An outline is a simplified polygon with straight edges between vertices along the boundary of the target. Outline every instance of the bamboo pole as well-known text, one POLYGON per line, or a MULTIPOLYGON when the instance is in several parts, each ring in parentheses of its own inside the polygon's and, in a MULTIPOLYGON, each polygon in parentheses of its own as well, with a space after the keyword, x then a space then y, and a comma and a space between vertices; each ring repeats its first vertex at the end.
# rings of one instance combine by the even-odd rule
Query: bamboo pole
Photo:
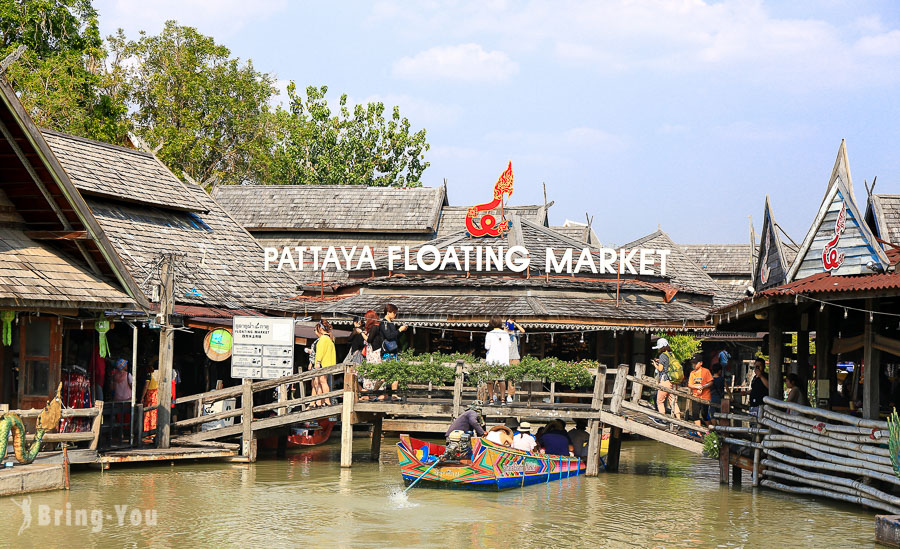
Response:
POLYGON ((774 450, 767 446, 764 440, 763 445, 768 456, 772 458, 795 466, 825 470, 858 476, 865 476, 872 479, 881 480, 891 484, 900 485, 900 480, 892 472, 888 473, 878 472, 863 468, 851 466, 845 462, 848 460, 838 460, 834 463, 822 460, 814 460, 790 456, 774 450))
POLYGON ((717 413, 713 413, 713 418, 717 419, 738 421, 750 423, 758 423, 758 418, 753 416, 744 414, 736 413, 717 413))
POLYGON ((830 453, 817 450, 796 442, 777 440, 772 440, 772 436, 768 436, 762 441, 763 449, 770 455, 775 455, 769 450, 778 448, 781 449, 785 448, 802 451, 811 457, 818 459, 814 463, 823 462, 821 461, 854 467, 846 472, 853 474, 865 474, 869 472, 881 475, 892 476, 894 483, 900 485, 900 479, 893 475, 893 468, 889 466, 887 467, 879 467, 878 464, 864 460, 834 455, 830 453))
POLYGON ((736 434, 759 435, 767 435, 771 432, 769 428, 753 427, 731 426, 711 425, 710 430, 720 433, 736 434))
POLYGON ((900 514, 900 507, 891 506, 881 502, 867 498, 852 496, 828 490, 813 488, 790 486, 768 480, 764 480, 760 482, 763 486, 791 493, 810 495, 817 495, 867 506, 873 508, 883 510, 891 514, 900 514))
MULTIPOLYGON (((811 426, 807 424, 798 424, 790 419, 794 417, 782 414, 774 415, 771 410, 766 410, 763 420, 774 423, 781 426, 775 429, 784 432, 792 431, 820 437, 845 444, 851 444, 855 445, 864 444, 877 445, 885 443, 881 438, 875 439, 871 435, 875 433, 882 433, 882 431, 871 431, 866 435, 853 435, 842 433, 831 432, 821 423, 815 426, 811 426), (804 428, 810 428, 806 431, 804 428)), ((891 455, 887 453, 883 455, 891 455)))
POLYGON ((825 484, 834 484, 862 493, 869 497, 873 497, 891 505, 900 506, 900 497, 885 492, 859 481, 847 478, 808 471, 786 464, 773 460, 764 460, 763 464, 768 468, 776 469, 785 473, 789 473, 797 477, 811 480, 825 484))
POLYGON ((786 426, 769 418, 763 418, 762 424, 773 430, 783 433, 783 435, 769 435, 774 440, 779 440, 772 437, 789 435, 809 442, 815 448, 818 444, 826 447, 816 449, 853 457, 853 452, 881 458, 876 462, 890 464, 890 453, 888 449, 875 446, 868 446, 856 443, 831 438, 826 435, 804 432, 794 428, 786 426))
POLYGON ((753 448, 762 448, 761 444, 743 439, 738 439, 727 437, 722 437, 722 442, 732 445, 741 446, 753 448))
POLYGON ((815 428, 819 431, 831 433, 832 437, 836 433, 859 436, 863 436, 875 442, 879 439, 887 439, 889 436, 889 431, 848 425, 839 425, 831 423, 826 423, 822 421, 797 414, 788 414, 781 411, 775 410, 770 407, 765 413, 777 418, 790 421, 794 421, 815 428))
POLYGON ((798 412, 804 414, 821 417, 852 425, 858 427, 873 429, 884 430, 888 429, 886 422, 859 418, 819 408, 813 408, 793 403, 777 400, 770 397, 764 397, 765 404, 798 412))

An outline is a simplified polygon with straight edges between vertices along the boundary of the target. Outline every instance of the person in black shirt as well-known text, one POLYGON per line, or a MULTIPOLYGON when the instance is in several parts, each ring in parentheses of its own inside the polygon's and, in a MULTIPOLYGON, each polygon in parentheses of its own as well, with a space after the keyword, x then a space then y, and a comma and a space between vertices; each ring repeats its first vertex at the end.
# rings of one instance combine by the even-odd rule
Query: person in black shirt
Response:
POLYGON ((357 364, 361 364, 363 359, 362 351, 365 348, 366 342, 363 336, 363 320, 354 320, 352 333, 349 340, 349 351, 345 361, 346 362, 357 364))
MULTIPOLYGON (((407 325, 402 325, 398 327, 394 321, 399 311, 395 305, 391 304, 387 304, 384 308, 384 317, 380 324, 380 333, 383 339, 382 348, 382 360, 392 360, 396 359, 399 352, 399 338, 401 333, 407 330, 407 325)), ((391 391, 396 391, 400 382, 394 381, 391 386, 391 391)), ((391 400, 396 401, 402 400, 400 398, 392 394, 391 400)))
POLYGON ((769 394, 768 383, 768 376, 764 370, 765 362, 762 358, 757 358, 754 365, 754 378, 751 383, 749 401, 750 411, 751 415, 756 415, 759 407, 763 402, 763 398, 769 394))

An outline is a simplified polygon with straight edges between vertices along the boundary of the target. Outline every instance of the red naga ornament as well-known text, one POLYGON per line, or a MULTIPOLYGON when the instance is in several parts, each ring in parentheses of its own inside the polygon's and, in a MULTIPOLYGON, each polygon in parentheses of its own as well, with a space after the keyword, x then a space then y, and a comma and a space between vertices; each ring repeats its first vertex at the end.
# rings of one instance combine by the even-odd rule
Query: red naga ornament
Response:
POLYGON ((842 201, 842 207, 835 224, 834 237, 824 246, 822 259, 824 268, 828 271, 832 271, 837 269, 844 263, 845 253, 838 253, 837 246, 846 226, 846 204, 842 201))
POLYGON ((503 221, 498 224, 496 218, 490 214, 483 215, 479 221, 480 226, 476 226, 475 219, 479 212, 489 211, 501 206, 503 195, 511 196, 513 192, 513 172, 510 160, 508 167, 500 176, 494 187, 493 200, 487 203, 469 207, 465 221, 467 229, 470 235, 474 237, 491 236, 498 237, 509 228, 509 221, 503 221))

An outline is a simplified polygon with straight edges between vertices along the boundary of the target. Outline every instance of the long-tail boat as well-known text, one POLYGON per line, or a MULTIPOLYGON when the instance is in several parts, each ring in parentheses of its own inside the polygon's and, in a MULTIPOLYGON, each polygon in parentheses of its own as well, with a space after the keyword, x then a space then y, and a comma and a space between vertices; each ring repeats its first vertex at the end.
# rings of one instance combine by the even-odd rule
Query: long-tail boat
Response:
MULTIPOLYGON (((465 459, 445 460, 441 458, 448 447, 412 438, 403 433, 397 445, 401 473, 405 484, 430 487, 497 491, 563 479, 583 474, 586 468, 585 461, 576 457, 556 456, 518 450, 496 444, 483 438, 471 438, 471 455, 465 459)), ((608 440, 604 440, 600 456, 608 446, 608 440)))

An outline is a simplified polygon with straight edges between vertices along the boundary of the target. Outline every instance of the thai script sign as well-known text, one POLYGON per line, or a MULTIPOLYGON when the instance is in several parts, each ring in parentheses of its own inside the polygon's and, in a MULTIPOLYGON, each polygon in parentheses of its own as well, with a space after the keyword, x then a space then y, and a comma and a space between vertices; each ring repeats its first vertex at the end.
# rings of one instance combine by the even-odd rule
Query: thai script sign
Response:
POLYGON ((233 346, 231 374, 233 378, 271 379, 293 374, 294 344, 294 322, 292 318, 254 317, 246 317, 234 316, 233 321, 233 346))
POLYGON ((837 247, 846 227, 846 205, 842 200, 841 205, 841 209, 835 223, 834 236, 824 247, 822 259, 824 267, 826 271, 833 271, 839 268, 844 262, 845 254, 838 251, 837 247))

